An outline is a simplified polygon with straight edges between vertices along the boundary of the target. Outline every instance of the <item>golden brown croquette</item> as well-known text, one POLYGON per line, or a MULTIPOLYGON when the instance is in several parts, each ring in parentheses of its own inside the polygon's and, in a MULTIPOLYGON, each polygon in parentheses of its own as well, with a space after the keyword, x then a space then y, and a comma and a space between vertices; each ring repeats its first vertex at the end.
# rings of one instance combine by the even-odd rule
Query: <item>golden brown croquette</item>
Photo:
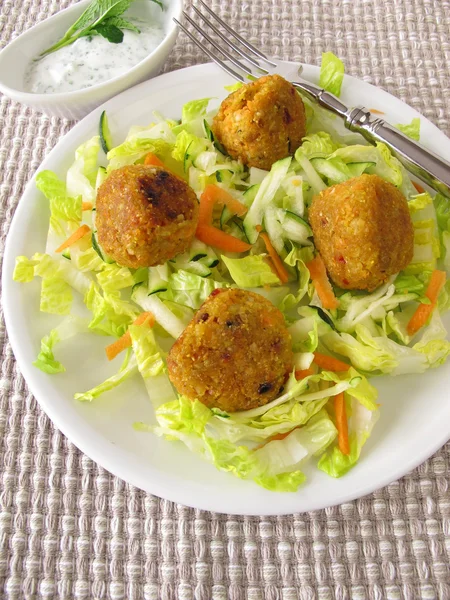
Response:
POLYGON ((412 261, 414 246, 414 233, 406 198, 395 186, 376 175, 364 174, 347 181, 330 187, 314 197, 309 213, 309 218, 313 231, 315 244, 323 259, 329 274, 334 283, 343 289, 358 289, 371 291, 385 282, 389 277, 405 268, 412 261))
POLYGON ((121 265, 134 268, 159 265, 185 251, 190 245, 194 236, 198 220, 198 203, 195 193, 183 180, 159 167, 142 165, 129 165, 113 171, 99 188, 97 195, 95 224, 97 229, 99 242, 106 253, 121 265))
POLYGON ((258 294, 240 289, 216 289, 207 299, 169 352, 167 362, 170 379, 178 391, 192 400, 197 399, 209 407, 216 407, 229 412, 246 410, 264 405, 278 396, 293 366, 293 356, 291 339, 285 325, 283 314, 268 300, 258 294))
POLYGON ((213 122, 212 129, 216 138, 233 158, 238 159, 247 165, 269 170, 274 162, 293 154, 300 145, 305 134, 306 120, 304 105, 301 98, 291 83, 278 75, 272 75, 263 77, 238 89, 223 101, 213 122))

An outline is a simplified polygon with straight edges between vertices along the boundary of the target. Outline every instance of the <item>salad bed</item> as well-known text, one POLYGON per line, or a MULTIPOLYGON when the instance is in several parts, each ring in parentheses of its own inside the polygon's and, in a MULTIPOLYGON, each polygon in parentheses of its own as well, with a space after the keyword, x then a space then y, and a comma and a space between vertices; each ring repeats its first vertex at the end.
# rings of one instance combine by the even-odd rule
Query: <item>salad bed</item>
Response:
MULTIPOLYGON (((51 217, 46 252, 18 258, 14 278, 25 283, 37 276, 42 279, 41 310, 64 317, 59 325, 44 338, 35 365, 51 375, 65 370, 54 354, 58 345, 82 332, 115 337, 118 341, 110 353, 127 352, 119 372, 95 388, 75 395, 78 401, 91 401, 140 372, 155 410, 156 424, 135 424, 135 428, 180 441, 219 468, 277 491, 295 491, 305 478, 300 467, 307 458, 317 457, 318 468, 336 478, 354 466, 379 414, 376 391, 367 378, 377 375, 419 373, 446 361, 450 347, 439 315, 450 307, 449 284, 439 286, 435 297, 429 296, 439 259, 450 273, 450 210, 446 198, 417 189, 404 169, 384 145, 366 146, 352 135, 340 133, 335 120, 305 100, 308 117, 307 137, 294 156, 275 162, 269 172, 243 166, 227 156, 213 138, 210 126, 213 113, 208 111, 209 98, 186 103, 180 123, 155 114, 152 126, 133 128, 123 143, 111 148, 108 136, 95 136, 79 148, 63 182, 50 172, 39 172, 35 183, 49 201, 51 217), (253 290, 267 297, 284 313, 295 351, 295 367, 280 397, 263 407, 238 413, 227 413, 177 395, 166 375, 165 357, 172 342, 179 336, 207 296, 215 289, 232 286, 253 290), (332 289, 339 306, 329 309, 314 281, 314 246, 307 212, 314 193, 363 173, 374 173, 397 186, 408 200, 415 231, 415 250, 411 265, 372 293, 332 289), (186 180, 198 196, 204 211, 207 206, 213 211, 214 231, 201 231, 189 251, 164 265, 135 271, 118 265, 105 255, 98 242, 95 229, 95 192, 111 170, 141 161, 161 162, 165 167, 186 180), (411 333, 410 322, 421 306, 425 307, 427 325, 411 333), (224 235, 242 243, 220 251, 215 244, 224 243, 224 235), (348 425, 348 449, 343 452, 343 414, 348 425), (74 309, 73 293, 82 296, 85 310, 74 309), (242 214, 226 199, 230 196, 246 208, 242 214)), ((327 87, 336 94, 341 83, 331 76, 327 87)), ((417 137, 420 124, 412 122, 408 132, 417 137)))

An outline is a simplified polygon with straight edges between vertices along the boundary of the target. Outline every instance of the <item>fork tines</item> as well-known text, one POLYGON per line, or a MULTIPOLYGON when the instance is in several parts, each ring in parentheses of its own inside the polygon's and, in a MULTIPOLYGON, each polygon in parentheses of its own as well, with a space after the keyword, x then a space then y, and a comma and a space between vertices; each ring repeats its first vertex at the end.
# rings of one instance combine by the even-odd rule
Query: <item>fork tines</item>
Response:
POLYGON ((196 7, 192 7, 194 11, 202 21, 202 25, 197 24, 184 10, 182 15, 200 37, 200 39, 184 25, 174 18, 174 20, 189 38, 212 60, 232 77, 244 83, 250 79, 273 73, 277 65, 271 61, 259 50, 241 36, 210 9, 202 0, 198 0, 200 4, 212 19, 212 21, 196 7), (207 26, 229 49, 215 40, 204 30, 207 26), (218 52, 242 72, 235 70, 216 54, 218 52), (242 60, 237 58, 228 50, 230 49, 240 56, 242 60), (223 33, 218 27, 222 27, 229 35, 223 33))

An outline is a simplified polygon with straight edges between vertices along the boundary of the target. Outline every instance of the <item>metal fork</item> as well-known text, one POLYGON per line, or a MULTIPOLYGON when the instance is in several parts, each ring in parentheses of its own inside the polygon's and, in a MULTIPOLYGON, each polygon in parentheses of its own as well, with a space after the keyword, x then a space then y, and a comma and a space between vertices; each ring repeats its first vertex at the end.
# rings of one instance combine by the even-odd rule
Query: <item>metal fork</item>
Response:
POLYGON ((363 135, 365 139, 374 144, 378 141, 383 142, 408 170, 434 189, 450 198, 450 164, 416 142, 412 140, 380 118, 374 118, 368 110, 363 107, 349 108, 335 96, 316 85, 299 77, 302 68, 289 69, 286 65, 268 57, 240 35, 212 11, 203 0, 198 0, 206 15, 195 6, 191 6, 203 24, 198 24, 183 10, 184 19, 191 25, 197 36, 182 23, 174 19, 181 30, 213 61, 233 78, 243 83, 248 83, 250 79, 277 73, 291 81, 293 85, 309 98, 342 118, 347 128, 363 135), (216 40, 206 29, 215 34, 216 40))

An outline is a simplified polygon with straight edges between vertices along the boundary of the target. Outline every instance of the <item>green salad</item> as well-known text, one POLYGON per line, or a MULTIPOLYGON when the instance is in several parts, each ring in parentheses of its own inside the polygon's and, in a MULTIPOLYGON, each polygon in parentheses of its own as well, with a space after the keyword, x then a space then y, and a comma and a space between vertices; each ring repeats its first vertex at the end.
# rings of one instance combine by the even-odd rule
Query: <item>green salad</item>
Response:
MULTIPOLYGON (((41 278, 40 310, 60 317, 54 328, 43 339, 34 366, 55 377, 66 369, 57 358, 58 346, 76 342, 79 333, 105 336, 105 347, 118 340, 114 348, 123 351, 124 360, 116 374, 89 390, 79 390, 74 399, 89 403, 132 377, 142 377, 155 412, 155 424, 130 423, 140 436, 149 433, 182 443, 221 470, 275 491, 296 491, 305 478, 301 465, 309 459, 331 477, 341 477, 358 462, 364 445, 371 434, 380 411, 375 387, 368 381, 372 376, 416 374, 443 364, 450 353, 450 343, 440 315, 450 308, 450 283, 439 286, 437 298, 430 297, 430 282, 436 270, 450 272, 450 204, 444 196, 417 190, 405 169, 383 144, 367 145, 361 138, 340 129, 337 119, 303 97, 307 118, 307 135, 293 156, 275 162, 269 171, 247 167, 228 156, 212 135, 211 124, 215 111, 207 110, 212 99, 204 98, 184 104, 180 121, 153 112, 151 125, 132 127, 124 141, 113 147, 114 133, 108 131, 106 114, 101 116, 100 133, 79 146, 64 181, 51 171, 40 171, 35 179, 38 190, 49 200, 50 220, 46 251, 17 258, 13 280, 23 283, 41 278), (238 287, 262 294, 282 311, 292 339, 295 365, 280 395, 266 405, 246 411, 228 413, 178 395, 168 379, 166 362, 167 352, 214 289, 238 287), (142 163, 150 152, 171 172, 184 179, 200 199, 207 186, 219 187, 247 208, 245 214, 237 215, 228 206, 216 207, 215 228, 251 247, 244 252, 226 252, 196 239, 189 250, 162 265, 135 270, 119 265, 106 255, 98 241, 95 226, 96 191, 112 171, 127 165, 142 163), (375 174, 396 186, 407 198, 414 229, 414 256, 408 267, 371 293, 332 287, 339 306, 325 309, 308 267, 317 255, 307 212, 314 196, 329 187, 364 173, 375 174), (337 397, 343 398, 347 426, 348 452, 341 451, 337 397), (419 306, 430 306, 425 325, 412 335, 407 327, 419 306), (268 259, 268 247, 276 252, 287 281, 268 259), (155 323, 151 328, 142 313, 152 313, 155 323), (82 310, 75 306, 74 297, 82 299, 82 310), (262 243, 260 232, 265 232, 269 245, 262 243)), ((339 94, 343 73, 342 63, 328 52, 322 64, 321 83, 333 93, 339 94)), ((419 139, 421 122, 417 119, 402 128, 410 136, 419 139)))

